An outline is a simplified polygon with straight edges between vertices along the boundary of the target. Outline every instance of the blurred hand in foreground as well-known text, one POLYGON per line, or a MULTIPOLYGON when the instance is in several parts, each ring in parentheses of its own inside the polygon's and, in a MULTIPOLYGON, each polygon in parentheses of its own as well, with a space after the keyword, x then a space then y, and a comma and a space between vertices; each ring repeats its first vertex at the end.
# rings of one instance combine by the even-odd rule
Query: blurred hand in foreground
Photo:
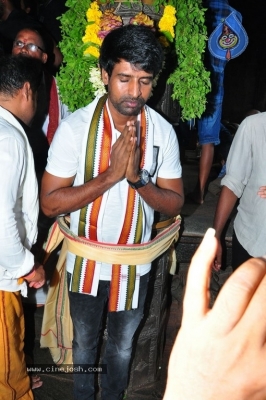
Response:
POLYGON ((184 304, 182 324, 173 347, 169 362, 167 386, 163 400, 266 400, 266 260, 262 258, 253 258, 244 263, 231 275, 222 288, 212 309, 209 308, 209 286, 211 270, 217 250, 217 241, 214 229, 209 229, 193 258, 189 269, 184 304))

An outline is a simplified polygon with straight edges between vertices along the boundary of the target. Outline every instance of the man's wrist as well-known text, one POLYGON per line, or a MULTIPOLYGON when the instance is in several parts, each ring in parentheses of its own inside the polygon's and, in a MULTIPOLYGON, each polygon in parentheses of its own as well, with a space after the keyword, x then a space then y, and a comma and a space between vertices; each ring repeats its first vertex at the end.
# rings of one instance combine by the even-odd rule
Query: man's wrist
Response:
POLYGON ((222 231, 217 229, 217 228, 214 227, 213 229, 215 230, 215 237, 218 239, 216 240, 220 240, 222 232, 222 231))
POLYGON ((127 177, 127 181, 130 185, 130 183, 134 183, 133 184, 139 181, 140 179, 139 175, 136 175, 135 177, 128 179, 127 177))
POLYGON ((149 172, 143 169, 141 170, 140 170, 138 178, 136 181, 132 181, 127 179, 128 184, 134 189, 136 189, 136 190, 147 185, 150 181, 150 177, 149 172))
POLYGON ((20 278, 18 278, 18 284, 22 284, 25 280, 28 282, 30 282, 36 275, 36 265, 34 265, 32 269, 29 273, 25 275, 20 278))

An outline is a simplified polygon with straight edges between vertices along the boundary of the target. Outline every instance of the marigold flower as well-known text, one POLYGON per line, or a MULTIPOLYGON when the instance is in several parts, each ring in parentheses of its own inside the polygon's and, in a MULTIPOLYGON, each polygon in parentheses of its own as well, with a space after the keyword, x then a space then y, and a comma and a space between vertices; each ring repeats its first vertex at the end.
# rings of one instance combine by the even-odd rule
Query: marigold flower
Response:
POLYGON ((101 12, 97 3, 97 1, 93 1, 95 2, 92 2, 89 9, 88 9, 86 14, 88 22, 94 21, 98 25, 102 16, 102 12, 101 12))
POLYGON ((87 43, 91 42, 97 44, 97 45, 101 45, 102 42, 98 36, 99 27, 95 24, 91 24, 86 27, 85 35, 82 38, 83 43, 87 43))
POLYGON ((174 32, 174 27, 176 24, 177 20, 175 16, 176 11, 174 6, 168 5, 166 6, 165 6, 163 15, 159 22, 159 27, 160 31, 165 32, 169 32, 172 37, 173 39, 175 35, 174 32))
POLYGON ((97 58, 99 58, 99 49, 94 46, 89 46, 84 52, 83 54, 86 55, 91 55, 97 58))

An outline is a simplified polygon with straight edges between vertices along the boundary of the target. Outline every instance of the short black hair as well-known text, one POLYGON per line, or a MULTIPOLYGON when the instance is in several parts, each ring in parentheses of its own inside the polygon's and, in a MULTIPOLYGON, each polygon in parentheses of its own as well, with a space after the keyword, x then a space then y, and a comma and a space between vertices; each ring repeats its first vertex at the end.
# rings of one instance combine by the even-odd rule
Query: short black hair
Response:
POLYGON ((112 30, 104 39, 100 49, 99 65, 111 76, 115 64, 120 62, 122 59, 133 65, 138 69, 144 70, 146 72, 152 73, 155 77, 162 68, 162 66, 164 55, 162 48, 159 42, 151 28, 139 25, 133 25, 129 24, 112 30))
POLYGON ((0 92, 13 98, 16 94, 23 86, 26 82, 30 83, 31 90, 36 93, 41 83, 43 71, 42 64, 40 61, 34 58, 21 55, 13 56, 15 55, 3 55, 0 60, 0 92))

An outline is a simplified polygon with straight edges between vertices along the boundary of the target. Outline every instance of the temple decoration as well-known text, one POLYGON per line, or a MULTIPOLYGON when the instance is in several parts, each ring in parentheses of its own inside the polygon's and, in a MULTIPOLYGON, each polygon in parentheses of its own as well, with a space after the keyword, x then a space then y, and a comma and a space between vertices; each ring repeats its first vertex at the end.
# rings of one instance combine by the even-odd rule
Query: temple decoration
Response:
MULTIPOLYGON (((175 0, 171 1, 154 0, 148 5, 141 1, 119 2, 104 2, 85 0, 67 0, 66 5, 70 8, 61 18, 62 40, 59 45, 64 57, 64 63, 57 77, 61 97, 63 102, 73 111, 88 104, 96 96, 104 93, 105 89, 101 80, 98 62, 100 46, 105 36, 113 29, 126 24, 146 25, 152 29, 158 37, 166 54, 166 58, 171 59, 170 63, 175 65, 175 69, 169 75, 169 83, 171 80, 173 89, 171 95, 180 102, 183 96, 188 94, 175 90, 175 83, 171 77, 179 68, 179 51, 177 44, 181 38, 184 21, 184 8, 183 3, 193 3, 193 9, 189 8, 185 14, 193 12, 194 17, 193 24, 190 28, 190 36, 182 37, 183 41, 187 43, 196 35, 192 32, 196 28, 197 36, 201 36, 201 41, 204 45, 207 38, 203 23, 205 10, 200 8, 201 0, 175 0), (200 11, 201 19, 195 22, 200 11), (199 21, 201 25, 199 30, 199 21)), ((201 111, 196 104, 190 107, 189 113, 183 110, 185 118, 195 118, 201 111)), ((209 83, 203 82, 206 87, 202 92, 202 85, 198 81, 204 98, 201 103, 204 109, 205 103, 205 94, 209 89, 209 83)), ((202 58, 203 48, 197 58, 202 58)), ((193 60, 191 59, 190 69, 193 69, 193 60)), ((187 53, 187 56, 193 58, 194 54, 187 53)), ((155 77, 154 86, 159 78, 155 77)), ((205 70, 202 61, 202 67, 207 74, 205 70)), ((199 51, 196 46, 195 51, 199 51)))

